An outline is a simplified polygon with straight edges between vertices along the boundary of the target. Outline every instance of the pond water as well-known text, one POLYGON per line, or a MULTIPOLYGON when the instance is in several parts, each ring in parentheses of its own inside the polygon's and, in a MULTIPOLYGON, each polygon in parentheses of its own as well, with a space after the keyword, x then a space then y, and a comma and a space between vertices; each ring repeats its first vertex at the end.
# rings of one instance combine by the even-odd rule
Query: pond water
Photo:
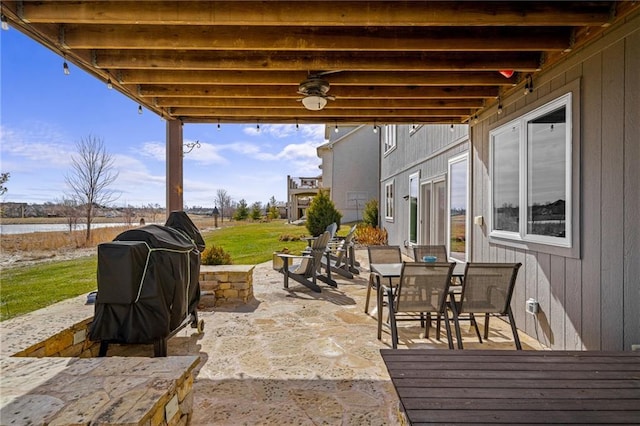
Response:
MULTIPOLYGON (((59 231, 66 232, 69 228, 67 224, 0 224, 0 234, 8 235, 11 234, 21 234, 39 232, 55 232, 59 231)), ((124 223, 92 223, 92 229, 106 227, 111 227, 128 226, 124 223)), ((86 224, 77 224, 73 230, 82 230, 86 229, 86 224)))

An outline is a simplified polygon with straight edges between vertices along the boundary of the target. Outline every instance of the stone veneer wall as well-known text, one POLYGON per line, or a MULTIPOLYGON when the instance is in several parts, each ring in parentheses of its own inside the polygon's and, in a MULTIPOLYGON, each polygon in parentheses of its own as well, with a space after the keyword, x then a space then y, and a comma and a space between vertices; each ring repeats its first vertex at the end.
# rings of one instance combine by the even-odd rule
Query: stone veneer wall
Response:
POLYGON ((0 362, 2 373, 0 384, 0 418, 2 424, 30 424, 67 425, 72 424, 166 426, 188 425, 193 409, 193 394, 194 370, 200 361, 199 356, 172 356, 164 358, 128 357, 108 357, 96 358, 100 344, 87 339, 87 330, 93 320, 93 306, 84 304, 87 296, 83 295, 3 322, 0 362))
POLYGON ((85 358, 98 356, 100 343, 91 341, 87 337, 88 333, 88 329, 94 318, 89 318, 85 320, 73 325, 69 328, 58 333, 44 340, 17 352, 12 356, 21 357, 80 357, 85 358))
POLYGON ((254 265, 202 265, 200 268, 200 278, 201 299, 199 307, 212 307, 227 303, 248 303, 253 297, 253 275, 254 265))

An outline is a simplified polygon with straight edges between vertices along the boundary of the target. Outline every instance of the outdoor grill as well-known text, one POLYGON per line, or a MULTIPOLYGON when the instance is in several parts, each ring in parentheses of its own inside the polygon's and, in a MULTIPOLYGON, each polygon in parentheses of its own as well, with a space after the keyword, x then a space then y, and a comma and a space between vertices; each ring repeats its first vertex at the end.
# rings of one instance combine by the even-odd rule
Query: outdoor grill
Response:
POLYGON ((196 308, 200 299, 199 276, 201 252, 205 246, 200 232, 184 212, 172 212, 164 226, 150 225, 128 230, 118 235, 113 242, 100 244, 98 248, 98 269, 97 273, 98 291, 96 299, 94 320, 89 331, 89 339, 101 342, 99 356, 105 356, 110 343, 139 344, 154 344, 154 356, 167 356, 167 340, 188 324, 203 332, 204 322, 198 320, 196 308))

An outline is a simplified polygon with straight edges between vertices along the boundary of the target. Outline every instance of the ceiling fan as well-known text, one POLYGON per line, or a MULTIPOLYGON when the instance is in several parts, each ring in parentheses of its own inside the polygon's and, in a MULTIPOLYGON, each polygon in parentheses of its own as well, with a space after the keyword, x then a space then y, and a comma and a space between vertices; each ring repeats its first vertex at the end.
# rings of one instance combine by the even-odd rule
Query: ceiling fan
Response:
POLYGON ((305 95, 300 100, 305 108, 312 111, 318 111, 323 109, 326 105, 328 100, 334 100, 336 98, 327 94, 330 88, 329 82, 321 77, 321 75, 312 75, 300 83, 298 90, 298 94, 305 95))

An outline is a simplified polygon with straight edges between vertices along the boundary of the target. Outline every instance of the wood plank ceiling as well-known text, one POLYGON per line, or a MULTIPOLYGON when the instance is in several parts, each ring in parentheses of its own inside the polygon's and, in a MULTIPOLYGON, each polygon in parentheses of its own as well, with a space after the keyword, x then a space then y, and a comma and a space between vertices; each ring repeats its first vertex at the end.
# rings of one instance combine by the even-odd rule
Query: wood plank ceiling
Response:
POLYGON ((334 123, 464 123, 508 90, 521 90, 531 77, 535 84, 536 73, 597 34, 635 6, 634 2, 588 1, 562 2, 529 2, 323 1, 2 1, 2 12, 11 25, 98 78, 155 113, 185 122, 334 123), (299 84, 310 76, 319 76, 331 85, 327 94, 333 97, 321 111, 306 110, 300 101, 299 84), (515 70, 510 79, 500 74, 499 70, 515 70))

